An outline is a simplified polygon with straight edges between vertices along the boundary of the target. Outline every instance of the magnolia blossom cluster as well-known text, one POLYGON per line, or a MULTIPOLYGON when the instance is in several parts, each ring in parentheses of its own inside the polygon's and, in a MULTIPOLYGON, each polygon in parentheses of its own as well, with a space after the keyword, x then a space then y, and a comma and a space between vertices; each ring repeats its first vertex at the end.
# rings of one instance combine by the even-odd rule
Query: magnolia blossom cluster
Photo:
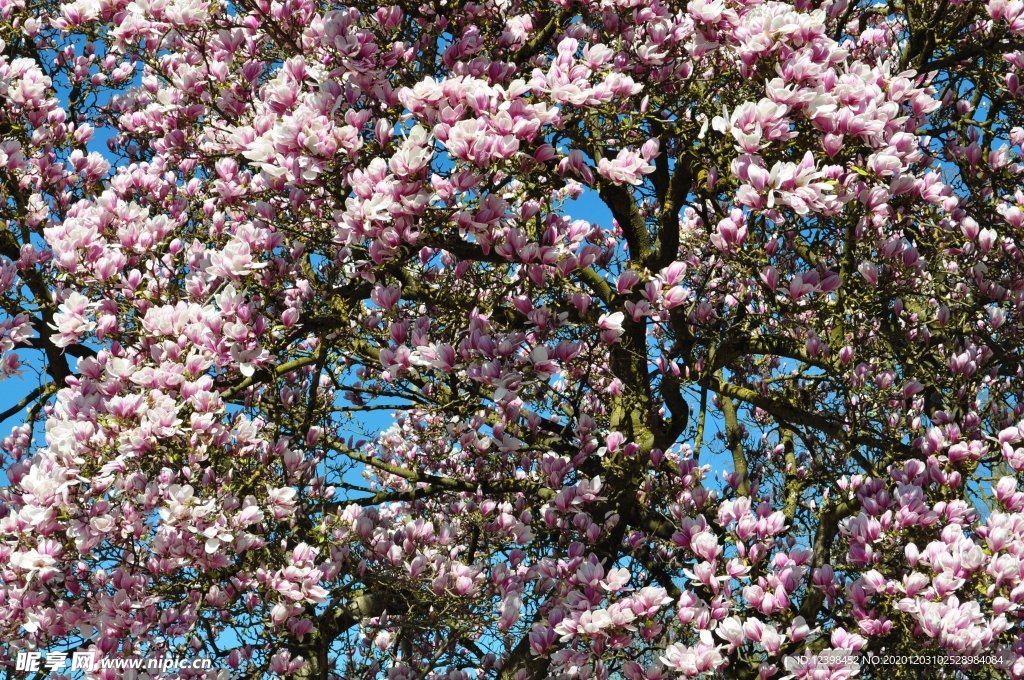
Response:
POLYGON ((0 441, 0 665, 33 650, 215 658, 214 670, 179 669, 176 677, 597 678, 717 677, 840 680, 903 672, 870 665, 874 655, 926 653, 933 658, 999 657, 979 668, 943 662, 922 670, 1024 678, 1024 377, 1023 122, 1024 14, 1020 2, 953 3, 937 15, 900 3, 735 0, 410 3, 241 2, 0 0, 0 368, 9 434, 0 441))

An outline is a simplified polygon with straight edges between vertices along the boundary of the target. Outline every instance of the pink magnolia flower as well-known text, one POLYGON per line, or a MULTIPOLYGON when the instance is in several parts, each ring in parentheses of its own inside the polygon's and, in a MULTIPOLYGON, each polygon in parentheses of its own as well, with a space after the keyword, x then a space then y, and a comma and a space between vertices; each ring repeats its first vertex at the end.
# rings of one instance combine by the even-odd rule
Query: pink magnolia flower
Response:
POLYGON ((654 166, 649 164, 643 157, 631 149, 625 148, 619 151, 614 159, 610 161, 604 157, 599 160, 597 168, 598 174, 614 184, 623 184, 638 185, 643 182, 643 175, 649 174, 654 171, 654 166))

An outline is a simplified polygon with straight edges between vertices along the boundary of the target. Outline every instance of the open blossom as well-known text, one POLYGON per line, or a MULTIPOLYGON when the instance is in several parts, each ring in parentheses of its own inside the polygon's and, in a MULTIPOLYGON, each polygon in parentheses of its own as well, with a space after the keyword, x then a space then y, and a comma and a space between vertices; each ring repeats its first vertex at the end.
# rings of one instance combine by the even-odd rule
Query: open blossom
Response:
POLYGON ((624 330, 622 325, 625 319, 623 312, 614 312, 616 313, 602 315, 598 322, 598 326, 601 331, 600 335, 603 342, 609 343, 614 342, 623 334, 624 330))
POLYGON ((687 5, 687 11, 695 20, 709 24, 716 24, 722 16, 725 9, 725 3, 721 0, 691 0, 687 5))
POLYGON ((82 340, 84 335, 91 331, 96 326, 90 318, 90 310, 93 306, 89 299, 76 292, 72 292, 68 297, 58 308, 58 312, 54 317, 54 324, 59 333, 54 340, 54 344, 59 347, 66 347, 82 340))
POLYGON ((61 551, 59 545, 50 539, 44 539, 37 548, 16 552, 12 557, 11 566, 23 572, 28 580, 37 579, 44 582, 59 571, 55 566, 61 551))
POLYGON ((433 154, 428 147, 430 142, 425 129, 421 126, 417 126, 412 129, 399 152, 389 160, 389 167, 396 176, 402 178, 414 175, 427 166, 433 154))
POLYGON ((701 641, 693 647, 687 647, 677 642, 666 649, 662 659, 666 666, 678 672, 683 677, 690 677, 694 678, 716 670, 725 663, 720 646, 713 646, 711 639, 705 640, 703 635, 701 641))
POLYGON ((603 158, 598 162, 597 170, 600 175, 614 184, 625 184, 638 185, 643 182, 643 176, 652 173, 655 168, 635 151, 631 149, 625 148, 619 151, 613 160, 603 158))

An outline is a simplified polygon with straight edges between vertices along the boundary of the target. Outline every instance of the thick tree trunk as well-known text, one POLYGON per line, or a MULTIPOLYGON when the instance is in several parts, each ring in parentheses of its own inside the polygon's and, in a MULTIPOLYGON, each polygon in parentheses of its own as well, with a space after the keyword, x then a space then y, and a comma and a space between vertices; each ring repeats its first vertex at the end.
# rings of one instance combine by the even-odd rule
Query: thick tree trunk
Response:
POLYGON ((549 675, 550 657, 536 657, 531 651, 528 637, 524 636, 510 654, 499 676, 499 680, 543 680, 554 677, 549 675))

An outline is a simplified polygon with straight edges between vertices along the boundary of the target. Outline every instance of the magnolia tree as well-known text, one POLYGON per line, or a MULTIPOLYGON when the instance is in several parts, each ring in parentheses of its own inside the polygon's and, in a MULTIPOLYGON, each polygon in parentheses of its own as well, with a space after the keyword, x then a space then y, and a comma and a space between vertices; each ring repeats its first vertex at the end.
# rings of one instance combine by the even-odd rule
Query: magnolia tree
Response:
POLYGON ((24 651, 94 652, 102 657, 179 656, 214 659, 214 671, 180 670, 179 677, 426 678, 672 678, 1024 677, 1024 400, 1024 128, 1024 4, 1019 0, 770 1, 746 0, 454 0, 337 6, 315 0, 0 0, 0 212, 0 342, 7 426, 0 497, 0 654, 10 670, 24 651), (915 653, 914 666, 884 660, 915 653))

